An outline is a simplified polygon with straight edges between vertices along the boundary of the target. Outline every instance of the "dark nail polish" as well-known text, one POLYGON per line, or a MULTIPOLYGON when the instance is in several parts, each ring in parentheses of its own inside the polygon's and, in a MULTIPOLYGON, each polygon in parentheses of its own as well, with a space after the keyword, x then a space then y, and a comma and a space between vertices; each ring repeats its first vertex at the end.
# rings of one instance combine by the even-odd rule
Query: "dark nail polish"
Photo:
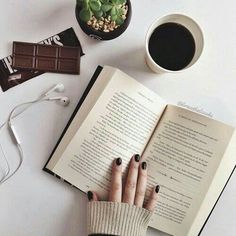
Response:
POLYGON ((87 193, 88 200, 91 201, 93 198, 93 192, 89 191, 87 193))
POLYGON ((155 189, 155 192, 158 193, 160 189, 160 186, 158 184, 155 189))
POLYGON ((116 163, 119 167, 122 163, 122 159, 121 158, 117 158, 116 161, 116 163))
POLYGON ((135 161, 138 162, 140 161, 140 155, 139 154, 135 154, 134 158, 135 156, 135 161))
POLYGON ((143 170, 146 170, 147 166, 147 163, 146 162, 142 162, 142 164, 141 165, 143 170))

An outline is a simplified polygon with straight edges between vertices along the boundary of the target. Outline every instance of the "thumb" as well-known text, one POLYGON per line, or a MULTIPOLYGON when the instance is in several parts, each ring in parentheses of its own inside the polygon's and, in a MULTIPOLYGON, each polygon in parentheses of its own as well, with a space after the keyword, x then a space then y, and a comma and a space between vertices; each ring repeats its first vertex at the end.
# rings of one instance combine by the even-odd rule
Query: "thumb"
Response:
POLYGON ((99 201, 99 197, 98 196, 95 192, 91 191, 88 191, 87 194, 88 200, 91 201, 99 201))

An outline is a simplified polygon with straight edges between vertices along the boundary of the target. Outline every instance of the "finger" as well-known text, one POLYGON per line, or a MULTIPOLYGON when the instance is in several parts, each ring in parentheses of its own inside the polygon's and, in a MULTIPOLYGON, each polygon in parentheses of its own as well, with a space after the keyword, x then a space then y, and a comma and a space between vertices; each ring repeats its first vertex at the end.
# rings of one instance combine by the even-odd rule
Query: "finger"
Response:
POLYGON ((121 202, 122 192, 122 160, 121 158, 117 158, 117 159, 113 161, 112 172, 111 190, 109 194, 109 201, 116 202, 121 202))
POLYGON ((133 156, 130 163, 128 174, 126 181, 123 198, 123 202, 128 203, 132 205, 134 202, 135 195, 136 189, 137 179, 138 175, 139 163, 140 159, 140 155, 137 154, 133 156))
POLYGON ((87 194, 88 200, 91 201, 99 201, 99 197, 98 196, 95 192, 91 191, 88 191, 87 194))
POLYGON ((153 190, 147 204, 145 208, 148 210, 153 212, 155 208, 157 202, 158 194, 160 187, 158 184, 154 189, 153 187, 153 190))
POLYGON ((147 164, 146 162, 142 162, 139 168, 138 181, 138 185, 137 183, 135 198, 134 205, 139 206, 137 207, 142 207, 143 205, 146 190, 147 180, 147 164))

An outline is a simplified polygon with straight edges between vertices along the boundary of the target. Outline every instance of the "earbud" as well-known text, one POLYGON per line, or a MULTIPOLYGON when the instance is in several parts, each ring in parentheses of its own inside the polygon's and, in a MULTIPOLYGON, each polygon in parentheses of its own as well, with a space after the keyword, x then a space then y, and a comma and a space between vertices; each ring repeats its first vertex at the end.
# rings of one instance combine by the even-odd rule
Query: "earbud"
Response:
MULTIPOLYGON (((62 96, 56 97, 48 97, 48 95, 55 91, 58 92, 62 92, 65 90, 64 85, 60 83, 54 86, 45 93, 36 99, 31 101, 20 104, 14 107, 10 113, 7 121, 1 125, 0 126, 0 130, 6 124, 8 124, 9 130, 9 131, 15 140, 14 140, 19 152, 19 161, 17 167, 12 171, 11 172, 11 167, 9 163, 1 145, 0 143, 0 151, 2 151, 4 160, 6 165, 5 172, 4 176, 0 176, 0 185, 10 179, 19 169, 23 161, 24 157, 23 149, 22 148, 20 138, 18 135, 17 131, 12 123, 13 119, 24 112, 27 109, 34 104, 36 104, 43 101, 47 101, 58 100, 61 105, 65 106, 69 105, 70 101, 68 97, 60 97, 62 96), (16 110, 24 105, 26 107, 16 114, 14 114, 16 110)), ((1 166, 0 164, 0 168, 2 168, 1 166)))
POLYGON ((53 98, 48 98, 46 99, 50 101, 54 100, 58 100, 59 101, 61 105, 65 106, 69 105, 70 101, 68 97, 51 97, 53 98))
POLYGON ((65 89, 63 84, 60 83, 60 84, 55 85, 55 86, 46 92, 43 96, 47 96, 53 92, 55 91, 58 92, 64 92, 65 89))

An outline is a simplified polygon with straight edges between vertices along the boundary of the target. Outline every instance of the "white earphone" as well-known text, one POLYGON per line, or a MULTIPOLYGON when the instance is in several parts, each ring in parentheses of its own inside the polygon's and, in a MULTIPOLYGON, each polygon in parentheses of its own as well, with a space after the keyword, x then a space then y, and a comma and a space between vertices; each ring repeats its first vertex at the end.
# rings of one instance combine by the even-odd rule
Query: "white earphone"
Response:
POLYGON ((69 105, 70 101, 68 97, 53 97, 51 98, 50 98, 45 99, 49 101, 58 100, 59 101, 61 105, 65 106, 69 105))
POLYGON ((0 143, 0 148, 3 154, 5 165, 5 173, 0 179, 0 185, 11 178, 19 169, 23 161, 24 157, 20 139, 14 126, 12 123, 13 119, 24 112, 27 109, 34 104, 44 101, 59 101, 60 104, 64 106, 68 106, 70 102, 70 101, 68 97, 59 97, 61 96, 55 97, 48 97, 51 93, 56 92, 64 92, 65 89, 63 83, 62 85, 61 83, 54 86, 44 93, 38 98, 35 100, 23 103, 18 105, 14 107, 10 113, 8 118, 7 121, 0 126, 0 129, 7 124, 10 132, 11 136, 13 136, 14 140, 19 152, 20 158, 18 165, 12 172, 8 161, 4 152, 3 149, 2 145, 0 143), (14 115, 14 112, 19 108, 23 106, 27 106, 26 107, 18 113, 14 115))
POLYGON ((46 97, 47 96, 53 92, 55 91, 58 92, 64 92, 65 89, 63 84, 59 83, 61 84, 58 84, 53 87, 45 93, 42 95, 46 97))

